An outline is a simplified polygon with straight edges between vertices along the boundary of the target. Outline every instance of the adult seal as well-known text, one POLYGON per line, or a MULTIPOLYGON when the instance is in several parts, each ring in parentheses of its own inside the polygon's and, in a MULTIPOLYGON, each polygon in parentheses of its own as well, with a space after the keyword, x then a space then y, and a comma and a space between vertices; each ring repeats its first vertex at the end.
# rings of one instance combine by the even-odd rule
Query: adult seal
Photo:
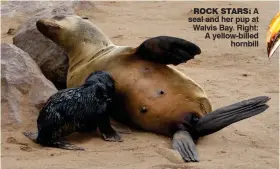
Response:
POLYGON ((213 111, 211 104, 205 92, 197 83, 187 76, 170 65, 177 65, 186 62, 202 52, 200 48, 193 43, 179 38, 164 36, 155 37, 146 40, 136 48, 128 46, 120 46, 114 45, 106 35, 95 25, 86 18, 75 16, 56 16, 52 18, 38 20, 36 24, 39 31, 44 35, 63 48, 69 56, 69 66, 67 78, 67 87, 74 87, 79 86, 91 72, 101 70, 110 72, 115 80, 116 89, 118 100, 117 107, 112 115, 117 120, 121 122, 134 125, 144 130, 172 137, 172 147, 180 153, 182 157, 186 162, 199 160, 194 141, 200 137, 213 133, 233 123, 258 114, 264 111, 269 107, 265 103, 270 99, 265 96, 258 97, 247 100, 213 111))

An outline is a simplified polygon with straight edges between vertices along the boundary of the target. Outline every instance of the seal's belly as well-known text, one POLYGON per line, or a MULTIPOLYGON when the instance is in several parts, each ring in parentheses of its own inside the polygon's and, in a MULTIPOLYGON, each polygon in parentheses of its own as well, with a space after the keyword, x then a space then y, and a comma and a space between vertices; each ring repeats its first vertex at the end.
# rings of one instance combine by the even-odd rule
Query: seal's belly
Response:
POLYGON ((107 71, 111 73, 116 82, 116 90, 119 95, 120 107, 124 110, 113 113, 119 116, 125 116, 128 114, 130 120, 138 126, 146 130, 163 134, 169 134, 170 125, 181 123, 187 113, 193 113, 202 116, 206 113, 211 111, 211 104, 202 88, 191 79, 174 68, 162 64, 158 64, 151 62, 135 58, 132 56, 119 56, 109 57, 108 55, 108 59, 103 57, 100 61, 94 61, 74 71, 69 72, 68 87, 73 87, 83 83, 86 78, 91 72, 99 70, 107 71))
POLYGON ((175 69, 168 66, 153 63, 145 61, 138 61, 128 65, 120 72, 113 75, 116 80, 116 87, 123 97, 123 105, 128 113, 132 121, 143 129, 164 134, 168 134, 170 125, 181 123, 187 113, 194 113, 201 117, 206 113, 211 111, 211 105, 205 93, 194 81, 175 69))

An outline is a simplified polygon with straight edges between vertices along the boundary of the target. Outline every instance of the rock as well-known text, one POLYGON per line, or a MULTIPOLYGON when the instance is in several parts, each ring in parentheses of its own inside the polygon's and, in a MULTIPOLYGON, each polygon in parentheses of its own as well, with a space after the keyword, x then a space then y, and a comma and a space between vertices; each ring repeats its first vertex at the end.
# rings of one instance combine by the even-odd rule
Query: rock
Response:
POLYGON ((14 14, 19 13, 32 13, 41 11, 46 9, 50 9, 59 6, 72 6, 72 2, 54 1, 2 1, 1 4, 1 15, 4 16, 8 16, 13 17, 14 14))
POLYGON ((47 38, 42 35, 36 28, 36 23, 39 19, 44 18, 50 18, 56 15, 63 14, 69 15, 74 13, 75 15, 72 2, 64 2, 64 6, 62 3, 59 7, 55 7, 50 9, 46 9, 38 13, 23 24, 19 28, 16 35, 13 39, 13 44, 20 48, 26 52, 34 59, 41 69, 46 78, 52 81, 57 88, 60 89, 66 88, 66 82, 68 66, 68 59, 66 54, 63 49, 47 38))
POLYGON ((27 125, 33 123, 37 118, 40 110, 49 97, 53 94, 57 92, 57 90, 53 84, 48 80, 45 77, 36 63, 28 54, 17 47, 11 44, 3 43, 5 44, 1 44, 1 52, 2 50, 1 59, 1 98, 2 112, 1 125, 2 129, 11 127, 14 128, 20 127, 22 125, 27 125))
POLYGON ((7 33, 9 35, 15 35, 16 33, 16 29, 12 28, 10 28, 7 33))
POLYGON ((95 6, 94 2, 90 1, 77 1, 73 2, 73 4, 75 9, 80 10, 91 9, 95 7, 95 6))

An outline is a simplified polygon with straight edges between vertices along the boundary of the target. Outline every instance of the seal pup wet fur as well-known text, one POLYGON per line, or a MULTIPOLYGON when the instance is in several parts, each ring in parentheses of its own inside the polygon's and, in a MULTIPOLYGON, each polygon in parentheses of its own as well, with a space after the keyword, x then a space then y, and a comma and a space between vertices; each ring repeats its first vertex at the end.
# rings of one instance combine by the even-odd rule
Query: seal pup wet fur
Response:
POLYGON ((75 87, 81 85, 86 77, 92 72, 96 70, 101 70, 109 72, 115 80, 117 100, 112 116, 115 120, 135 126, 144 130, 164 135, 172 138, 172 148, 180 153, 182 157, 186 162, 193 161, 199 161, 198 155, 195 145, 195 141, 200 137, 216 132, 233 123, 256 115, 264 111, 269 107, 266 103, 270 98, 266 96, 257 97, 242 101, 213 111, 211 103, 207 95, 202 87, 184 73, 176 69, 173 65, 182 64, 192 59, 197 55, 201 53, 201 49, 195 44, 189 41, 179 38, 167 36, 161 36, 149 38, 136 47, 128 46, 118 46, 112 43, 106 34, 88 19, 74 15, 58 16, 39 20, 36 24, 38 30, 45 36, 63 48, 69 57, 69 66, 67 78, 67 87, 75 87))
POLYGON ((54 147, 71 150, 85 150, 82 148, 74 145, 62 140, 62 138, 74 132, 93 132, 98 128, 104 140, 109 141, 122 141, 121 136, 111 127, 109 113, 111 110, 111 106, 115 96, 115 89, 114 80, 109 73, 101 71, 97 71, 90 74, 83 85, 81 87, 64 89, 59 91, 50 97, 41 110, 38 117, 37 122, 38 133, 27 132, 23 132, 23 134, 33 141, 44 146, 54 147))

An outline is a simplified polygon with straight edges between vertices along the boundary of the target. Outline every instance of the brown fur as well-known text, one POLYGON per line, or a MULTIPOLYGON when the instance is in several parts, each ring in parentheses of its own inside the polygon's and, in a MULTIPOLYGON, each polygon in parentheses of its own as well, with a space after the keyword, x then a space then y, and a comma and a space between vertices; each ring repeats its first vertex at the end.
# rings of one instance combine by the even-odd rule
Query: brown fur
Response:
MULTIPOLYGON (((76 87, 84 83, 85 79, 90 73, 98 70, 107 71, 111 73, 116 82, 116 90, 119 95, 123 110, 118 112, 120 116, 127 114, 132 122, 138 126, 146 130, 166 135, 170 135, 170 129, 173 124, 178 124, 183 122, 184 116, 188 113, 193 113, 201 117, 205 114, 212 111, 211 104, 204 91, 197 83, 173 67, 144 60, 137 56, 136 52, 136 48, 123 46, 116 46, 108 39, 106 35, 93 24, 76 16, 71 16, 62 21, 50 20, 47 22, 54 22, 58 25, 64 28, 74 29, 76 34, 81 33, 77 37, 93 36, 87 38, 92 40, 88 41, 81 38, 70 42, 74 44, 70 49, 68 40, 62 40, 63 38, 57 37, 57 44, 63 47, 67 41, 68 44, 67 49, 69 56, 69 67, 67 81, 67 87, 76 87), (99 33, 91 34, 84 31, 78 31, 83 29, 92 30, 99 33)), ((64 29, 59 30, 64 32, 64 29)))

